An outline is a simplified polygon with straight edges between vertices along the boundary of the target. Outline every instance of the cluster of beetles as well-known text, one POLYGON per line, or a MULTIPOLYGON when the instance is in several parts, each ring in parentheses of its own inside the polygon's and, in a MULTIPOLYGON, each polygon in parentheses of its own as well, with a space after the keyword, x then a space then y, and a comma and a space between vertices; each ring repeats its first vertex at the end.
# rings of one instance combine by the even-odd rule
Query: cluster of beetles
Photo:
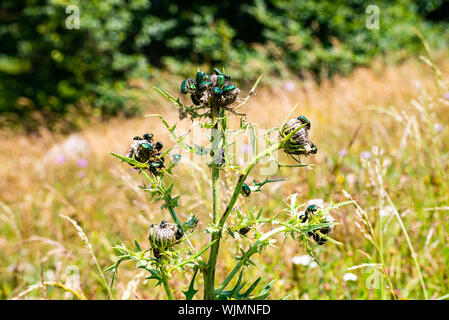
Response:
POLYGON ((231 81, 231 76, 227 74, 223 74, 218 68, 214 68, 211 75, 200 71, 197 72, 195 79, 189 78, 181 82, 181 93, 185 94, 189 94, 193 103, 198 106, 210 106, 225 107, 235 102, 237 96, 240 91, 231 81))

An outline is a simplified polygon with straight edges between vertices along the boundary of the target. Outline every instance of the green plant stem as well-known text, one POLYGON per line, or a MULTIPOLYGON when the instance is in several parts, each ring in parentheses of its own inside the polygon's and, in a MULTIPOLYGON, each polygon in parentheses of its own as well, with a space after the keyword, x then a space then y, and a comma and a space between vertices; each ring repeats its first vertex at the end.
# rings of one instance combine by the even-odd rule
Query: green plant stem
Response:
POLYGON ((173 206, 171 206, 171 200, 172 200, 171 196, 168 192, 166 187, 163 185, 161 181, 160 182, 156 181, 152 178, 149 175, 145 170, 140 170, 140 171, 144 176, 151 184, 156 186, 164 196, 164 200, 167 208, 173 220, 178 226, 178 227, 182 229, 182 225, 179 220, 177 216, 173 206))
MULTIPOLYGON (((218 113, 217 110, 212 110, 212 123, 214 123, 211 136, 213 140, 212 143, 212 149, 214 153, 214 157, 212 157, 212 185, 213 207, 213 224, 216 225, 220 215, 220 191, 219 187, 220 181, 220 170, 219 165, 216 160, 217 158, 217 154, 220 150, 218 140, 219 138, 218 133, 219 125, 217 118, 218 113)), ((215 272, 219 246, 216 246, 220 238, 217 233, 213 233, 211 237, 211 243, 213 242, 207 266, 204 272, 204 299, 209 300, 214 300, 215 296, 214 294, 215 272)), ((223 132, 223 136, 227 133, 223 132)))
POLYGON ((168 282, 168 278, 164 267, 161 265, 160 267, 162 283, 164 288, 167 295, 168 300, 175 300, 172 291, 168 282))
POLYGON ((248 175, 258 162, 273 152, 282 148, 284 144, 288 140, 301 129, 307 125, 305 123, 294 130, 277 143, 261 152, 255 157, 252 160, 240 175, 237 183, 234 189, 234 191, 223 215, 218 223, 218 231, 216 231, 212 234, 211 241, 217 241, 212 245, 207 268, 204 271, 205 290, 204 297, 206 299, 211 300, 215 298, 213 287, 216 264, 220 243, 221 231, 224 226, 229 215, 231 213, 240 194, 241 189, 248 175))

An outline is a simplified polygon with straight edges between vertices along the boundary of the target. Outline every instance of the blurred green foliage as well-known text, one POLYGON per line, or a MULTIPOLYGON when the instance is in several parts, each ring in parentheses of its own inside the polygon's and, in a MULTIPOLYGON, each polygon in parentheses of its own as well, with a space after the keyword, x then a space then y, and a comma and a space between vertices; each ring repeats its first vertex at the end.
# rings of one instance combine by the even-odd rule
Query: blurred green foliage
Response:
POLYGON ((197 67, 223 66, 242 84, 250 82, 260 73, 281 77, 310 74, 320 77, 329 77, 336 73, 348 73, 354 66, 367 64, 372 57, 394 51, 402 57, 419 49, 420 44, 411 27, 416 27, 422 31, 434 47, 441 47, 448 43, 449 33, 445 26, 449 17, 449 0, 392 1, 334 0, 311 1, 293 0, 249 0, 212 2, 200 0, 189 1, 137 0, 3 0, 0 4, 0 118, 27 124, 31 128, 42 122, 50 126, 63 117, 68 123, 72 121, 68 115, 76 113, 92 113, 104 116, 135 113, 139 110, 125 97, 129 79, 144 78, 159 79, 162 70, 184 77, 196 71, 197 67), (368 5, 378 5, 380 12, 380 29, 366 29, 365 22, 370 14, 365 12, 368 5), (66 19, 71 15, 65 11, 68 5, 78 6, 80 14, 80 29, 66 28, 66 19))

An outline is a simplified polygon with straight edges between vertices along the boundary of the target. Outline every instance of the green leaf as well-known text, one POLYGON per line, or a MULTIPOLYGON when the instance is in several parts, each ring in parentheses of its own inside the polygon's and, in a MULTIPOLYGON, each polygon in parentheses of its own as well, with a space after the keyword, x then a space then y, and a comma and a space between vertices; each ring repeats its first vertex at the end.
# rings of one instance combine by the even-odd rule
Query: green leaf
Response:
POLYGON ((149 167, 149 166, 136 160, 135 159, 126 157, 119 154, 117 154, 113 152, 111 152, 111 156, 112 155, 122 160, 123 161, 127 162, 129 164, 133 165, 134 167, 148 169, 149 167))
POLYGON ((284 181, 286 180, 284 179, 272 179, 266 178, 265 180, 259 183, 258 184, 256 180, 253 180, 253 184, 254 185, 250 186, 251 191, 255 192, 259 192, 261 191, 261 187, 266 184, 269 183, 284 181))
POLYGON ((197 274, 199 268, 197 267, 194 272, 193 276, 190 283, 189 287, 187 291, 182 291, 184 294, 186 298, 186 300, 192 300, 194 296, 198 291, 199 290, 194 289, 194 284, 195 278, 197 274))
POLYGON ((271 288, 275 282, 275 280, 273 280, 259 293, 260 294, 252 299, 257 300, 264 300, 271 292, 271 288))
POLYGON ((138 252, 142 251, 142 250, 138 242, 136 241, 138 240, 134 240, 135 248, 136 246, 137 251, 140 251, 138 252))
POLYGON ((250 295, 255 288, 256 288, 260 281, 261 281, 262 277, 259 277, 247 290, 244 294, 248 299, 250 295))

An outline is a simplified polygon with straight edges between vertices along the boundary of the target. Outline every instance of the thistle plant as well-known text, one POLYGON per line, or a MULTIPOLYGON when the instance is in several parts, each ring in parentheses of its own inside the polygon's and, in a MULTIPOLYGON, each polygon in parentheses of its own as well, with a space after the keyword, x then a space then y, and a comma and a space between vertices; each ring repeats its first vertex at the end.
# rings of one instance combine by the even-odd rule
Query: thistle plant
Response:
POLYGON ((309 254, 319 263, 314 252, 315 245, 324 245, 327 241, 340 244, 329 237, 336 223, 329 212, 352 201, 322 207, 298 203, 298 194, 291 195, 285 207, 270 217, 266 217, 260 208, 241 209, 254 192, 264 192, 265 184, 278 183, 284 180, 266 177, 262 180, 247 181, 257 164, 266 159, 280 170, 296 167, 309 167, 301 159, 317 152, 317 146, 309 140, 310 122, 304 115, 293 116, 294 108, 283 123, 266 131, 262 136, 257 136, 254 124, 249 122, 240 110, 254 93, 262 77, 259 77, 245 99, 238 98, 240 90, 231 80, 231 76, 215 68, 210 75, 199 71, 195 78, 188 78, 181 83, 180 94, 189 95, 193 105, 185 105, 167 91, 159 88, 154 89, 178 107, 180 121, 188 117, 200 123, 201 127, 209 131, 207 145, 191 145, 185 142, 185 136, 179 136, 176 132, 176 124, 170 126, 162 115, 149 115, 159 118, 176 143, 164 151, 161 143, 152 141, 155 137, 149 133, 134 138, 127 156, 111 153, 130 165, 140 173, 145 181, 142 190, 151 194, 153 201, 163 201, 161 209, 169 211, 171 221, 156 222, 149 226, 148 247, 145 251, 136 240, 134 249, 129 249, 123 243, 115 247, 118 257, 116 263, 107 269, 112 275, 111 287, 117 274, 119 265, 124 261, 131 261, 149 273, 148 279, 154 279, 156 284, 164 287, 168 299, 174 299, 173 289, 168 282, 176 271, 187 275, 191 274, 190 285, 182 291, 188 300, 193 299, 198 292, 197 288, 203 284, 203 299, 262 299, 268 297, 273 281, 257 290, 262 276, 247 284, 244 280, 244 269, 256 264, 250 259, 257 254, 263 254, 264 250, 275 245, 277 234, 303 245, 309 254), (197 230, 198 218, 193 214, 183 224, 178 218, 179 196, 173 196, 174 184, 169 183, 172 171, 182 160, 182 154, 173 154, 167 162, 167 155, 177 146, 188 155, 193 154, 200 158, 205 157, 210 177, 212 193, 211 221, 200 221, 207 226, 205 232, 210 234, 210 241, 200 248, 198 244, 201 233, 197 230), (253 143, 262 138, 267 146, 245 164, 236 163, 236 154, 232 153, 231 138, 240 137, 249 132, 253 143), (238 242, 240 253, 235 255, 235 265, 222 283, 216 284, 217 262, 220 257, 220 248, 229 241, 238 242), (283 164, 275 157, 281 149, 294 160, 294 164, 283 164), (240 119, 240 127, 232 129, 229 124, 233 117, 240 119), (222 181, 228 179, 234 185, 228 190, 224 190, 222 181), (247 238, 251 244, 244 250, 241 238, 247 238), (201 283, 199 273, 204 278, 201 283))

